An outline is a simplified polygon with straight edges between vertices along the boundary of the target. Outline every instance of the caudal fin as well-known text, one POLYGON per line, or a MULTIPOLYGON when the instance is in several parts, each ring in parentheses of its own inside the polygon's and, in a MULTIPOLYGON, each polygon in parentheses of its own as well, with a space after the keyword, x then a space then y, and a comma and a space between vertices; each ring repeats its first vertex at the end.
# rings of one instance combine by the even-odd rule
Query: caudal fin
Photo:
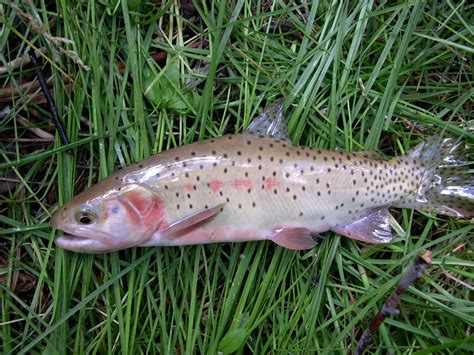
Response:
POLYGON ((425 172, 421 183, 418 189, 400 204, 405 206, 463 218, 474 218, 474 168, 470 160, 469 147, 462 142, 449 138, 432 137, 425 142, 419 145, 409 153, 409 157, 422 164, 425 168, 425 172))

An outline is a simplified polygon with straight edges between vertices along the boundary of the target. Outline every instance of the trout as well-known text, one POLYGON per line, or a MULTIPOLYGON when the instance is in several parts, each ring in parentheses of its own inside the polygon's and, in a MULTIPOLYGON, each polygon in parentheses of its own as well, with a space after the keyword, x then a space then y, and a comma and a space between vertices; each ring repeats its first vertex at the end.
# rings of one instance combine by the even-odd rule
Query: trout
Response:
POLYGON ((388 207, 412 208, 464 218, 474 218, 474 176, 468 166, 459 158, 465 145, 453 139, 431 138, 404 156, 386 160, 374 153, 333 151, 293 145, 288 136, 281 102, 277 102, 251 123, 243 134, 232 134, 202 141, 168 150, 115 173, 77 196, 57 210, 51 221, 53 227, 66 233, 55 240, 57 246, 76 252, 103 253, 139 246, 174 246, 223 242, 238 242, 268 240, 288 249, 299 250, 313 248, 324 231, 331 231, 353 239, 373 244, 390 242, 393 238, 388 207))

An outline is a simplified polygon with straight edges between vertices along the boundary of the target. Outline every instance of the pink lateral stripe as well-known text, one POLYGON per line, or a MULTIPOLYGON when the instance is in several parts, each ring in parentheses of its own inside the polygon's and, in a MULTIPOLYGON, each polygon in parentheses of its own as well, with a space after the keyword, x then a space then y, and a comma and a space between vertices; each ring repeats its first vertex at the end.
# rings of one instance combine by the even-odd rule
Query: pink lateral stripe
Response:
POLYGON ((216 193, 220 191, 224 184, 221 180, 214 179, 209 182, 209 187, 213 193, 216 193))
POLYGON ((265 180, 264 185, 265 189, 272 189, 278 186, 279 185, 278 180, 274 177, 270 177, 265 180))
POLYGON ((232 182, 232 186, 238 189, 240 188, 247 189, 251 189, 252 187, 252 181, 249 179, 243 179, 237 178, 232 182))

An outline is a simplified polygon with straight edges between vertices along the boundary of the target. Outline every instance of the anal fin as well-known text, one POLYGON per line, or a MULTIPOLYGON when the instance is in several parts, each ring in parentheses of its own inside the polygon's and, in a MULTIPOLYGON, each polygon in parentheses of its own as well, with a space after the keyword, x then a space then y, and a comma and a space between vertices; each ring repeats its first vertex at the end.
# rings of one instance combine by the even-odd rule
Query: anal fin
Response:
POLYGON ((317 241, 320 238, 306 228, 291 227, 287 228, 281 228, 277 230, 273 234, 270 239, 275 243, 279 245, 288 249, 295 250, 301 250, 310 249, 314 247, 318 244, 317 241))
POLYGON ((390 242, 393 238, 389 221, 391 216, 388 210, 385 208, 383 209, 373 210, 367 214, 356 219, 349 221, 346 223, 342 223, 337 226, 332 228, 333 231, 346 237, 368 243, 377 244, 390 242))
POLYGON ((167 228, 160 233, 165 236, 170 236, 178 232, 198 224, 214 216, 219 213, 221 209, 224 205, 224 202, 214 207, 197 212, 183 218, 173 223, 167 228))

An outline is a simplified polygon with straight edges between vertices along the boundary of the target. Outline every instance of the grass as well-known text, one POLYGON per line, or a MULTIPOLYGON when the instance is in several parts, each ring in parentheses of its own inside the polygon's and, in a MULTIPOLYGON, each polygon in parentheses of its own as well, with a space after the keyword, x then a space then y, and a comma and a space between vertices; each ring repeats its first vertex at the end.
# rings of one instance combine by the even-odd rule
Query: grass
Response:
POLYGON ((100 256, 74 254, 54 247, 49 219, 56 206, 118 169, 160 151, 229 132, 241 132, 265 105, 285 95, 291 138, 295 144, 351 151, 369 149, 389 157, 402 154, 440 128, 473 143, 473 28, 469 2, 392 2, 382 5, 374 1, 332 2, 234 1, 211 1, 180 6, 173 1, 154 2, 105 0, 101 1, 39 0, 28 6, 19 1, 12 1, 27 17, 6 3, 0 4, 0 66, 7 68, 0 76, 0 105, 9 109, 0 116, 0 351, 5 353, 72 352, 149 353, 282 352, 345 352, 355 347, 359 338, 414 258, 427 248, 433 252, 433 266, 402 298, 399 317, 390 317, 375 336, 368 350, 375 353, 470 353, 474 351, 473 255, 472 251, 473 224, 411 210, 394 211, 402 233, 392 244, 372 247, 329 233, 318 248, 296 253, 265 242, 242 244, 136 249, 100 256), (35 82, 33 69, 28 63, 15 68, 5 66, 32 48, 42 48, 41 59, 71 144, 61 147, 50 122, 51 115, 35 82), (68 38, 72 44, 56 43, 50 36, 68 38), (33 19, 44 24, 42 29, 31 25, 33 19))

